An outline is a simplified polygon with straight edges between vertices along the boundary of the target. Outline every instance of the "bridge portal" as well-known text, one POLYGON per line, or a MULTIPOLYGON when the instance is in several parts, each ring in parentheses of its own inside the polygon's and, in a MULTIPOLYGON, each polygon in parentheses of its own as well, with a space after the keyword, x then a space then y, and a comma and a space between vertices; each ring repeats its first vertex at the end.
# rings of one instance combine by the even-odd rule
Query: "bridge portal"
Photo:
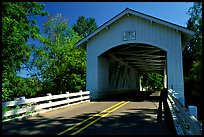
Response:
POLYGON ((92 33, 77 43, 76 46, 86 47, 87 55, 86 84, 86 90, 90 90, 92 99, 96 99, 109 94, 118 94, 126 91, 135 90, 139 90, 140 84, 140 76, 148 72, 158 72, 164 75, 164 87, 173 89, 177 92, 176 96, 184 102, 184 88, 182 54, 182 50, 190 39, 193 34, 193 32, 181 26, 147 15, 127 8, 104 24, 92 33))

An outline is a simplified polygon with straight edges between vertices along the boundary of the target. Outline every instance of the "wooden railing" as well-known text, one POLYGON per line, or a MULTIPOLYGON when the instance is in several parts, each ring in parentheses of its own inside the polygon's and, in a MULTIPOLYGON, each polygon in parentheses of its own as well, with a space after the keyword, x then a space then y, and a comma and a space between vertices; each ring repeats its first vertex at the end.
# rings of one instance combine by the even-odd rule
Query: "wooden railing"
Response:
POLYGON ((47 96, 33 98, 25 99, 25 97, 20 97, 18 100, 6 102, 2 102, 2 109, 11 107, 20 106, 18 107, 20 108, 11 110, 4 112, 2 112, 2 120, 4 116, 5 117, 6 117, 18 114, 24 114, 27 112, 38 111, 45 111, 45 109, 56 109, 71 105, 79 103, 86 101, 90 101, 90 95, 89 97, 90 91, 84 91, 80 90, 79 92, 72 93, 66 92, 66 94, 53 95, 50 93, 47 94, 47 96))
POLYGON ((185 106, 174 96, 173 91, 171 88, 169 91, 168 89, 167 101, 170 111, 173 120, 173 124, 176 130, 178 136, 179 135, 201 135, 202 133, 202 124, 195 118, 197 117, 190 114, 189 115, 189 110, 185 108, 185 106))

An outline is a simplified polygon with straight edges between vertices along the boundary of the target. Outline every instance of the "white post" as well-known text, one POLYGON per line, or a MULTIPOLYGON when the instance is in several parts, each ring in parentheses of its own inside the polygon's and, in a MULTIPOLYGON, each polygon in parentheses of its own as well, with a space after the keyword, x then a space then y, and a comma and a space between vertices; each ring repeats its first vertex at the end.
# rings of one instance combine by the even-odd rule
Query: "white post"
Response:
POLYGON ((79 90, 80 94, 81 94, 80 98, 81 98, 80 100, 82 101, 82 97, 83 97, 82 94, 82 90, 79 90))
POLYGON ((163 85, 166 90, 167 86, 167 76, 166 67, 166 63, 164 66, 164 71, 163 84, 165 85, 163 85))
MULTIPOLYGON (((67 96, 67 100, 69 101, 69 92, 66 92, 67 96)), ((68 103, 69 105, 69 102, 68 103)))
POLYGON ((188 105, 188 110, 190 115, 193 115, 197 120, 197 107, 192 105, 190 105, 189 107, 188 105))
MULTIPOLYGON (((47 96, 52 96, 52 94, 51 93, 47 93, 47 96)), ((50 100, 47 102, 51 104, 53 102, 50 100)), ((51 108, 50 107, 50 109, 51 109, 51 108)))
MULTIPOLYGON (((20 102, 25 102, 25 96, 20 96, 19 98, 20 102)), ((21 103, 20 108, 22 108, 23 104, 22 105, 21 103)))
POLYGON ((142 84, 141 85, 141 80, 142 76, 139 76, 139 85, 140 91, 143 91, 142 84))

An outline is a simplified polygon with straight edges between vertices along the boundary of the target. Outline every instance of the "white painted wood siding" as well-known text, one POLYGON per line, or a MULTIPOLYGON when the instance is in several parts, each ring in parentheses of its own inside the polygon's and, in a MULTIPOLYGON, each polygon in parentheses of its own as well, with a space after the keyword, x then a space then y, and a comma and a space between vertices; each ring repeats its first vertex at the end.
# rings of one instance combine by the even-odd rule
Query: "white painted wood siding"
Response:
POLYGON ((148 20, 139 17, 133 16, 129 16, 125 15, 125 16, 116 21, 107 28, 109 29, 104 29, 99 33, 89 40, 87 47, 87 90, 93 91, 96 95, 99 89, 98 86, 98 57, 106 51, 122 44, 133 43, 140 43, 149 44, 153 46, 159 47, 167 52, 167 65, 168 85, 169 89, 173 84, 173 89, 178 91, 178 97, 184 97, 183 90, 183 78, 182 55, 182 49, 181 34, 180 32, 166 26, 160 25, 156 23, 152 23, 148 20), (123 32, 132 30, 136 30, 136 40, 123 41, 123 32))

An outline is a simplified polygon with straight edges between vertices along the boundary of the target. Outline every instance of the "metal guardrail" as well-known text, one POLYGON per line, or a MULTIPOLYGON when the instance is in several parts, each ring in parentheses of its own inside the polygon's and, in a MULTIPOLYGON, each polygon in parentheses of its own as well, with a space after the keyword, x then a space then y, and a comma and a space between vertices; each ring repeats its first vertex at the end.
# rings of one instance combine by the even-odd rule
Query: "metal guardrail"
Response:
POLYGON ((10 116, 18 114, 23 114, 27 112, 35 111, 39 111, 49 108, 47 109, 57 106, 61 106, 56 108, 60 108, 71 105, 84 101, 90 101, 90 91, 84 91, 80 90, 79 92, 73 93, 66 92, 66 94, 53 95, 50 93, 47 94, 47 96, 39 97, 35 98, 25 99, 25 97, 21 97, 17 100, 16 101, 2 102, 2 108, 10 107, 14 107, 15 106, 20 105, 20 108, 12 110, 6 111, 7 112, 2 112, 2 118, 8 116, 10 116))
POLYGON ((171 117, 172 116, 175 129, 176 129, 177 135, 202 135, 202 125, 196 118, 196 116, 191 115, 187 109, 185 107, 172 93, 173 90, 171 88, 169 91, 168 89, 167 102, 171 113, 171 117))

